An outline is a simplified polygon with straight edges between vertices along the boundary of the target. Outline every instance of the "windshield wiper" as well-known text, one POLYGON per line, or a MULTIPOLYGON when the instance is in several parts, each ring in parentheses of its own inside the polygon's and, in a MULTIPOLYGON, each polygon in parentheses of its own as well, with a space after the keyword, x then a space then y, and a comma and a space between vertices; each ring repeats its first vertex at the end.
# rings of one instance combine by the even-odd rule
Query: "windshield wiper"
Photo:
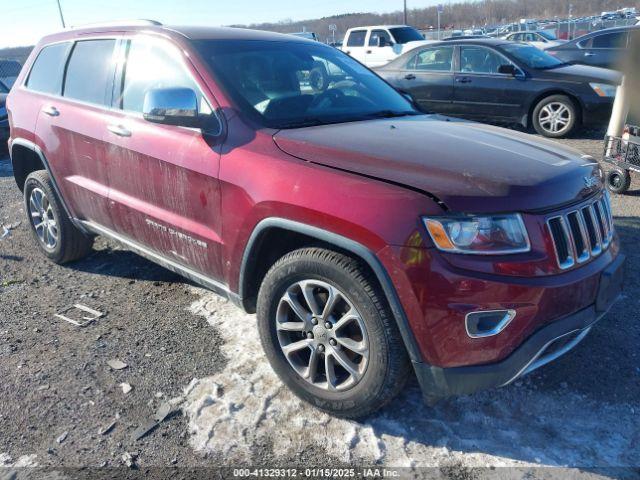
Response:
POLYGON ((362 117, 364 118, 395 118, 407 116, 411 116, 422 115, 423 113, 415 111, 401 111, 385 110, 380 111, 367 114, 362 117))

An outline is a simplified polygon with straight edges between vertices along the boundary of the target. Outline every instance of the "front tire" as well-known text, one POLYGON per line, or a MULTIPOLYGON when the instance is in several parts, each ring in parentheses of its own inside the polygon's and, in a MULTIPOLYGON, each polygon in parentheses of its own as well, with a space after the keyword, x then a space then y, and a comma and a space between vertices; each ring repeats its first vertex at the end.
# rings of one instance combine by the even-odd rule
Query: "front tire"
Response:
POLYGON ((578 124, 578 109, 573 101, 568 97, 564 95, 552 95, 541 100, 534 109, 532 116, 532 121, 534 128, 539 134, 548 138, 562 138, 572 134, 578 124))
POLYGON ((93 239, 83 234, 71 223, 56 194, 49 176, 45 170, 40 170, 31 173, 25 181, 24 192, 25 208, 31 228, 32 233, 42 252, 55 263, 62 264, 76 260, 85 256, 91 251, 93 239))
POLYGON ((409 372, 409 361, 396 325, 374 280, 356 260, 333 251, 317 248, 308 248, 291 252, 276 262, 266 275, 259 291, 257 308, 258 324, 263 348, 274 370, 280 378, 297 396, 320 409, 339 417, 356 418, 368 415, 383 406, 400 392, 409 372))

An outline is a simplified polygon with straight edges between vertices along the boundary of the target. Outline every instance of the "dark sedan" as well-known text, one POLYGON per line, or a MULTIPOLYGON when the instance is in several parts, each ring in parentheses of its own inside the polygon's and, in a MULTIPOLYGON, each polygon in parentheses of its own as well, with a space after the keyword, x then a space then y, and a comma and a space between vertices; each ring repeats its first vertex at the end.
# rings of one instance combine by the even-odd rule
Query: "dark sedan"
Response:
POLYGON ((627 26, 607 29, 593 32, 561 45, 550 48, 546 51, 560 60, 567 63, 588 65, 607 68, 619 68, 625 55, 629 52, 629 47, 633 39, 640 35, 640 26, 627 26))
POLYGON ((9 137, 9 130, 8 117, 6 109, 6 98, 9 91, 7 87, 4 83, 0 81, 0 154, 6 150, 6 142, 9 137))
POLYGON ((500 123, 519 123, 526 127, 532 124, 538 133, 555 139, 566 136, 580 125, 603 125, 608 122, 617 86, 621 81, 622 75, 616 71, 592 67, 566 64, 545 52, 530 45, 502 40, 478 39, 440 42, 410 51, 376 71, 398 89, 410 94, 422 109, 443 114, 500 123))

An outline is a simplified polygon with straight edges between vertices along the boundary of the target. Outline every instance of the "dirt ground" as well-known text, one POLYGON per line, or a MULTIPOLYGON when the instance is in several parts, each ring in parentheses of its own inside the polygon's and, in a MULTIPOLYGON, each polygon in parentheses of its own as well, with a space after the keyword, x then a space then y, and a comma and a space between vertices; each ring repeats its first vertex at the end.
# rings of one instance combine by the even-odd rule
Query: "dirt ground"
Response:
MULTIPOLYGON (((383 466, 404 468, 403 474, 419 477, 425 472, 446 478, 469 479, 514 471, 500 467, 519 467, 523 478, 552 478, 566 471, 539 467, 571 467, 576 475, 610 478, 640 478, 640 273, 640 177, 635 179, 635 191, 613 198, 614 219, 628 259, 624 297, 576 349, 556 362, 503 389, 445 401, 431 409, 423 404, 415 381, 388 408, 361 422, 334 419, 300 402, 277 381, 261 351, 254 319, 220 298, 104 239, 98 239, 91 257, 64 267, 47 262, 35 247, 7 158, 0 162, 0 223, 15 227, 0 243, 0 468, 0 479, 26 477, 34 472, 55 472, 55 478, 72 478, 85 467, 95 474, 110 472, 121 478, 133 471, 166 476, 167 472, 193 479, 186 471, 213 474, 209 467, 296 467, 383 466), (77 302, 107 314, 83 329, 53 316, 77 302), (138 441, 133 437, 162 407, 171 412, 157 427, 138 441), (108 365, 114 359, 128 365, 119 371, 108 365), (133 388, 124 394, 123 382, 133 388)), ((584 137, 562 141, 598 158, 601 154, 602 132, 591 132, 584 137)))

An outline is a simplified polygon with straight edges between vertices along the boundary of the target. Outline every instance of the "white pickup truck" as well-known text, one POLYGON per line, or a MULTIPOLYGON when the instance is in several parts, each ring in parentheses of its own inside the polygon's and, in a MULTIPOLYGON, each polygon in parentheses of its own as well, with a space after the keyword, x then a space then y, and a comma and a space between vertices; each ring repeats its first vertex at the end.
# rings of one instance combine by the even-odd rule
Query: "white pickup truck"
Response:
POLYGON ((342 47, 343 51, 369 67, 378 67, 388 63, 407 51, 422 45, 433 43, 433 41, 427 41, 419 31, 412 27, 404 25, 391 26, 385 25, 383 26, 371 26, 352 28, 347 31, 342 47))

